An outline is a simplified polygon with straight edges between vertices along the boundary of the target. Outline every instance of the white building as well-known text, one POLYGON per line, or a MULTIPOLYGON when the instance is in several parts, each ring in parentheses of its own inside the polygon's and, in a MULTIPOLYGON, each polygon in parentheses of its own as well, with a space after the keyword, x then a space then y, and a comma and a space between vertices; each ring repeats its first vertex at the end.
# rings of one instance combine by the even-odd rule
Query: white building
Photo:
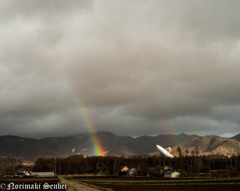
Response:
POLYGON ((165 172, 164 173, 164 177, 167 178, 176 178, 180 177, 181 174, 179 172, 173 171, 167 171, 165 172))

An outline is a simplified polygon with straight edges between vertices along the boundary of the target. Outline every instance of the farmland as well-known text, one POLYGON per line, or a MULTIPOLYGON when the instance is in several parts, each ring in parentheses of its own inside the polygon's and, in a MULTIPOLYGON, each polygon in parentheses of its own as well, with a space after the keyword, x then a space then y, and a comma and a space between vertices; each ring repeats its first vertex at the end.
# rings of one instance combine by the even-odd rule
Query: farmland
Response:
POLYGON ((122 191, 126 190, 131 191, 155 191, 159 190, 164 191, 188 191, 192 190, 199 191, 226 191, 224 190, 233 191, 240 191, 240 178, 230 178, 208 179, 199 178, 189 179, 170 179, 139 177, 134 178, 130 177, 75 177, 70 180, 72 180, 94 186, 95 187, 101 188, 104 190, 109 190, 122 191))

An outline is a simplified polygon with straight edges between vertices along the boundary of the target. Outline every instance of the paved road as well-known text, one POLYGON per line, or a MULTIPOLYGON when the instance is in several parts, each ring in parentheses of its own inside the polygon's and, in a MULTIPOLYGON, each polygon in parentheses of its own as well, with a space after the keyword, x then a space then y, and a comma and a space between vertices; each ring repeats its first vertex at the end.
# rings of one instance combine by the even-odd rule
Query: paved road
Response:
POLYGON ((71 181, 59 176, 60 179, 65 183, 73 187, 78 191, 100 191, 99 189, 90 187, 79 183, 74 181, 71 181))

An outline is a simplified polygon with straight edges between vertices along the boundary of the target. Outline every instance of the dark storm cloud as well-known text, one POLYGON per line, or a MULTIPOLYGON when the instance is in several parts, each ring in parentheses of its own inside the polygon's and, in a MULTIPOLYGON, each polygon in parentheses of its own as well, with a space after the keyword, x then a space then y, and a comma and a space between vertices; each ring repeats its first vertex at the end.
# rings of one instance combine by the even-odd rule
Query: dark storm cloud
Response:
POLYGON ((238 133, 240 122, 238 118, 240 110, 239 66, 240 32, 240 17, 238 13, 239 1, 159 1, 155 0, 145 1, 120 1, 116 0, 94 1, 54 1, 26 1, 10 1, 2 2, 0 21, 0 73, 1 77, 0 86, 0 128, 0 134, 15 134, 31 136, 62 135, 85 131, 85 125, 81 115, 81 108, 85 107, 94 120, 98 130, 109 130, 119 134, 129 134, 134 135, 167 133, 171 132, 180 133, 215 134, 227 136, 238 133))

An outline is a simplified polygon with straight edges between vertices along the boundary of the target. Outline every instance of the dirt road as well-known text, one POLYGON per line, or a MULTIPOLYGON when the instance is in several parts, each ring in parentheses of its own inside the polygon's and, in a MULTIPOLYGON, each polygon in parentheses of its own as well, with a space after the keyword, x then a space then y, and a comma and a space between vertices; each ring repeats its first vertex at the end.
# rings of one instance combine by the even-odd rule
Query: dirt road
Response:
POLYGON ((90 187, 77 182, 65 179, 65 178, 59 176, 59 177, 62 181, 68 185, 72 186, 73 187, 78 191, 102 191, 100 190, 99 189, 90 187))

